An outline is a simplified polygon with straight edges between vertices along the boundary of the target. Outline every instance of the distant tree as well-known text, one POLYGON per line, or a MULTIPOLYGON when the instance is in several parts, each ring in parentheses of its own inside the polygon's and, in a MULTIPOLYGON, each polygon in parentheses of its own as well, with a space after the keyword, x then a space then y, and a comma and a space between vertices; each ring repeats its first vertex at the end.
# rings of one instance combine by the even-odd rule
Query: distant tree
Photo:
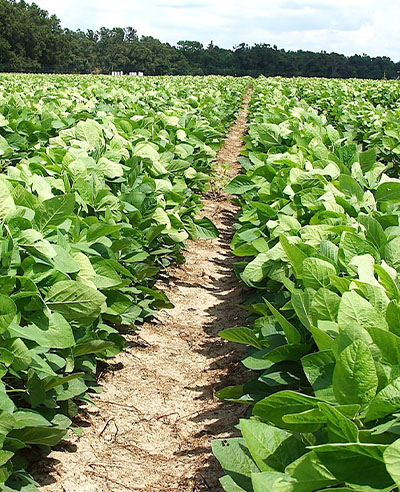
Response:
POLYGON ((180 40, 175 47, 150 36, 139 37, 134 27, 101 28, 97 30, 77 31, 61 28, 60 19, 35 5, 22 0, 0 0, 0 71, 34 71, 69 73, 109 73, 113 70, 138 71, 153 75, 174 74, 189 74, 198 75, 207 74, 264 76, 320 76, 326 77, 395 78, 400 67, 400 63, 394 63, 388 56, 372 57, 365 54, 348 57, 337 53, 280 50, 276 44, 258 43, 251 46, 242 42, 231 49, 220 48, 212 40, 206 47, 198 41, 180 40))

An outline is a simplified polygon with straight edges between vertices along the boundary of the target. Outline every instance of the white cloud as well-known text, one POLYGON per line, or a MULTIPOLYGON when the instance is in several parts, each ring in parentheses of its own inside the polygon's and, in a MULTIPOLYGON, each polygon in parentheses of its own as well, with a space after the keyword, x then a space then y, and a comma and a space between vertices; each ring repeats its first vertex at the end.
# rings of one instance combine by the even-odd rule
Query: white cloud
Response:
POLYGON ((381 55, 391 56, 397 62, 400 58, 400 33, 398 26, 400 15, 400 4, 391 0, 301 0, 200 0, 115 0, 36 0, 37 5, 60 17, 63 26, 75 29, 96 29, 100 27, 132 26, 142 35, 151 35, 172 44, 181 39, 198 40, 206 44, 211 40, 220 46, 229 48, 242 42, 276 44, 279 48, 334 51, 346 54, 367 53, 374 56, 381 55))

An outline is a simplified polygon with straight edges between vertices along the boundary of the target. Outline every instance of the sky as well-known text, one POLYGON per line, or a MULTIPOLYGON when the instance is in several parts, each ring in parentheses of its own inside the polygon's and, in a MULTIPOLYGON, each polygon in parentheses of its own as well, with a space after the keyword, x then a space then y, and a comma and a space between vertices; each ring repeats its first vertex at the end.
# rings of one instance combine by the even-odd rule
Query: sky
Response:
POLYGON ((175 45, 179 40, 195 40, 207 45, 211 40, 220 47, 230 48, 240 43, 269 43, 280 48, 335 52, 348 55, 366 53, 372 56, 384 55, 390 57, 396 62, 400 60, 400 2, 395 0, 208 0, 34 0, 36 4, 59 17, 63 26, 72 29, 96 29, 100 27, 134 27, 140 35, 150 35, 175 45))

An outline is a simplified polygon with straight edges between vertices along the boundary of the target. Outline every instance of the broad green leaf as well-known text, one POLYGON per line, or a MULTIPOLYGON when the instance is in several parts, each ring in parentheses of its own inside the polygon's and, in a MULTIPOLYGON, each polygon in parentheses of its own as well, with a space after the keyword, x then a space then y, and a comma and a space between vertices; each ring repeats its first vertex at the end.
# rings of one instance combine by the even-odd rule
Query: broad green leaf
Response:
POLYGON ((246 420, 242 419, 240 422, 240 429, 245 440, 248 448, 254 460, 261 471, 276 471, 283 472, 286 466, 298 458, 306 452, 304 444, 288 432, 255 420, 246 420))
POLYGON ((330 276, 336 274, 336 270, 334 266, 330 263, 318 258, 306 258, 303 262, 303 270, 302 274, 304 286, 308 288, 316 289, 327 287, 331 283, 330 276))
POLYGON ((345 482, 358 490, 356 486, 364 486, 372 488, 374 490, 384 490, 392 485, 393 481, 389 475, 383 462, 383 453, 387 446, 383 445, 348 443, 338 443, 318 446, 314 447, 313 451, 318 457, 321 462, 332 474, 336 479, 339 484, 345 482))
POLYGON ((378 202, 393 202, 395 203, 400 202, 400 182, 386 182, 379 185, 375 193, 375 197, 378 202))
POLYGON ((40 347, 57 348, 62 349, 72 347, 75 345, 75 340, 71 326, 69 324, 61 314, 56 312, 48 315, 42 313, 34 319, 32 323, 23 327, 13 325, 11 333, 24 339, 35 341, 40 347))
POLYGON ((13 414, 15 421, 14 429, 22 429, 26 427, 51 427, 52 424, 40 413, 36 411, 25 409, 21 409, 13 414))
POLYGON ((384 459, 387 470, 397 486, 400 487, 400 440, 397 440, 387 447, 383 454, 384 459))
POLYGON ((274 483, 278 481, 279 483, 279 479, 287 477, 284 473, 274 472, 265 472, 261 473, 255 473, 251 474, 252 484, 254 492, 276 492, 277 489, 275 488, 274 483))
POLYGON ((200 238, 209 239, 213 239, 218 238, 219 234, 218 230, 212 221, 206 217, 201 218, 203 219, 195 219, 194 222, 198 235, 200 238))
POLYGON ((360 214, 358 219, 362 225, 366 228, 366 232, 367 238, 375 247, 379 249, 386 243, 387 239, 385 232, 380 223, 370 215, 360 214))
POLYGON ((94 147, 98 146, 101 140, 102 130, 100 124, 95 121, 91 119, 88 119, 84 121, 79 121, 76 126, 75 131, 76 137, 80 140, 86 141, 90 147, 94 147))
POLYGON ((249 328, 243 327, 238 327, 234 328, 230 328, 222 331, 217 334, 227 340, 234 342, 250 345, 261 350, 262 346, 258 339, 255 335, 253 330, 249 328))
POLYGON ((359 202, 363 199, 364 192, 362 188, 355 179, 348 175, 342 174, 339 179, 339 184, 340 190, 350 197, 356 197, 359 202))
POLYGON ((16 209, 15 203, 9 188, 4 180, 0 179, 0 220, 3 221, 7 219, 16 209))
POLYGON ((2 345, 13 354, 13 360, 11 365, 14 370, 19 371, 23 371, 29 368, 32 362, 32 358, 31 354, 29 350, 23 341, 19 338, 10 338, 3 341, 2 345))
POLYGON ((229 439, 221 439, 212 441, 212 449, 214 454, 227 474, 231 476, 237 484, 247 490, 248 490, 251 485, 251 474, 260 471, 252 458, 244 440, 239 438, 233 438, 229 439))
POLYGON ((292 463, 286 468, 285 472, 290 476, 297 481, 299 485, 294 485, 294 490, 300 492, 311 492, 322 488, 337 484, 335 478, 325 465, 323 465, 316 454, 312 451, 305 454, 292 463))
POLYGON ((379 276, 379 282, 384 288, 389 299, 393 299, 400 300, 400 292, 394 280, 391 276, 386 269, 379 265, 374 265, 374 270, 379 276))
POLYGON ((88 229, 86 234, 86 238, 89 243, 93 242, 100 238, 104 236, 108 236, 117 232, 121 229, 122 225, 116 225, 104 223, 98 223, 91 225, 88 229))
POLYGON ((155 161, 159 160, 160 155, 159 154, 158 149, 156 145, 149 142, 140 142, 135 145, 133 152, 133 155, 136 156, 143 158, 148 158, 155 161))
POLYGON ((66 194, 64 195, 56 196, 44 201, 35 213, 35 220, 41 230, 45 229, 49 226, 57 226, 64 222, 74 212, 75 200, 74 194, 66 194))
POLYGON ((376 248, 370 243, 365 239, 359 235, 349 232, 344 232, 341 238, 339 246, 339 259, 344 266, 348 266, 354 256, 366 255, 370 255, 374 258, 376 263, 380 264, 380 256, 376 248))
POLYGON ((77 344, 73 349, 73 355, 76 357, 89 354, 104 353, 108 349, 112 348, 115 345, 111 342, 100 340, 90 340, 92 341, 81 343, 83 344, 77 344))
POLYGON ((61 439, 65 438, 67 434, 65 429, 61 429, 54 427, 26 427, 26 428, 15 430, 10 433, 10 436, 23 442, 27 444, 34 444, 39 445, 54 446, 59 443, 61 439))
POLYGON ((368 172, 375 163, 377 159, 377 152, 375 148, 371 148, 359 154, 359 160, 363 173, 368 172))
POLYGON ((383 248, 383 257, 390 266, 398 271, 400 270, 400 237, 396 235, 396 237, 387 242, 383 248))
POLYGON ((274 315, 276 319, 282 328, 289 343, 297 344, 301 342, 301 335, 297 328, 292 325, 280 312, 273 307, 271 303, 264 298, 264 301, 273 315, 274 315))
POLYGON ((55 284, 50 289, 45 299, 46 305, 51 309, 59 313, 68 321, 80 322, 85 324, 93 322, 100 314, 103 305, 105 301, 105 296, 96 290, 82 283, 70 280, 71 281, 62 281, 55 284))
POLYGON ((242 487, 241 487, 235 482, 231 476, 227 475, 225 475, 219 480, 225 492, 246 492, 246 490, 242 487))
POLYGON ((0 333, 4 333, 10 325, 14 318, 17 312, 17 308, 13 300, 8 297, 4 295, 0 294, 0 333))
POLYGON ((291 391, 280 391, 262 400, 254 405, 253 414, 259 417, 266 422, 270 422, 280 427, 300 432, 313 432, 318 429, 319 425, 309 424, 301 424, 297 425, 287 424, 282 420, 285 415, 304 412, 317 407, 318 400, 315 398, 291 391))
POLYGON ((370 402, 367 411, 365 418, 366 422, 382 418, 395 412, 399 412, 400 408, 400 378, 396 378, 389 384, 379 392, 377 394, 370 402))
POLYGON ((293 307, 298 317, 304 326, 308 329, 310 329, 312 322, 312 316, 311 318, 312 311, 311 307, 312 305, 312 301, 313 291, 310 289, 305 289, 304 291, 299 289, 295 289, 292 291, 291 302, 293 307))
POLYGON ((235 194, 239 195, 243 194, 252 189, 256 188, 256 185, 251 179, 244 175, 239 175, 234 178, 225 188, 226 193, 231 194, 235 194))
POLYGON ((338 314, 338 321, 341 331, 347 328, 354 329, 364 328, 365 329, 379 327, 383 329, 387 329, 387 324, 385 319, 382 314, 377 311, 368 301, 352 290, 343 294, 340 304, 338 314))
POLYGON ((297 277, 301 277, 303 270, 303 263, 307 256, 302 250, 295 245, 290 243, 285 236, 280 236, 280 242, 290 262, 297 277))
POLYGON ((319 409, 324 413, 327 419, 327 425, 329 433, 330 442, 358 442, 358 429, 357 425, 347 418, 335 407, 322 402, 318 404, 319 409))
POLYGON ((261 253, 256 256, 256 258, 249 263, 248 263, 241 275, 243 281, 250 284, 254 282, 260 282, 266 277, 267 267, 267 263, 270 261, 268 255, 263 253, 261 253))
POLYGON ((339 296, 330 290, 325 288, 319 288, 315 294, 312 298, 311 305, 311 315, 315 325, 319 319, 320 320, 336 321, 338 316, 339 308, 341 300, 339 296))
POLYGON ((374 361, 371 353, 367 345, 360 340, 356 340, 342 351, 339 356, 333 374, 333 391, 338 402, 342 404, 358 404, 365 405, 370 402, 375 395, 378 385, 378 379, 374 361))
POLYGON ((21 231, 18 240, 19 246, 23 248, 30 254, 36 257, 48 259, 52 259, 56 256, 56 252, 54 248, 50 242, 46 238, 45 240, 43 236, 40 232, 33 229, 28 229, 21 231))
POLYGON ((333 402, 335 401, 333 389, 333 373, 335 366, 336 358, 331 350, 325 350, 307 355, 300 360, 307 378, 312 386, 315 396, 323 400, 333 402))

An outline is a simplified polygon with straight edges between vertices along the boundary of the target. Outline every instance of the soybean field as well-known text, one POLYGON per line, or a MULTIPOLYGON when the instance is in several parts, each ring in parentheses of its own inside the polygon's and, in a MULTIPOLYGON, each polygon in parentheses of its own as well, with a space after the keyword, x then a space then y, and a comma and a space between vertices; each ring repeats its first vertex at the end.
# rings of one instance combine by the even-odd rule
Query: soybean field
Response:
POLYGON ((297 78, 171 77, 131 77, 1 74, 0 85, 0 489, 6 492, 167 491, 193 492, 205 490, 233 492, 398 491, 400 486, 400 189, 400 84, 394 81, 297 78))

